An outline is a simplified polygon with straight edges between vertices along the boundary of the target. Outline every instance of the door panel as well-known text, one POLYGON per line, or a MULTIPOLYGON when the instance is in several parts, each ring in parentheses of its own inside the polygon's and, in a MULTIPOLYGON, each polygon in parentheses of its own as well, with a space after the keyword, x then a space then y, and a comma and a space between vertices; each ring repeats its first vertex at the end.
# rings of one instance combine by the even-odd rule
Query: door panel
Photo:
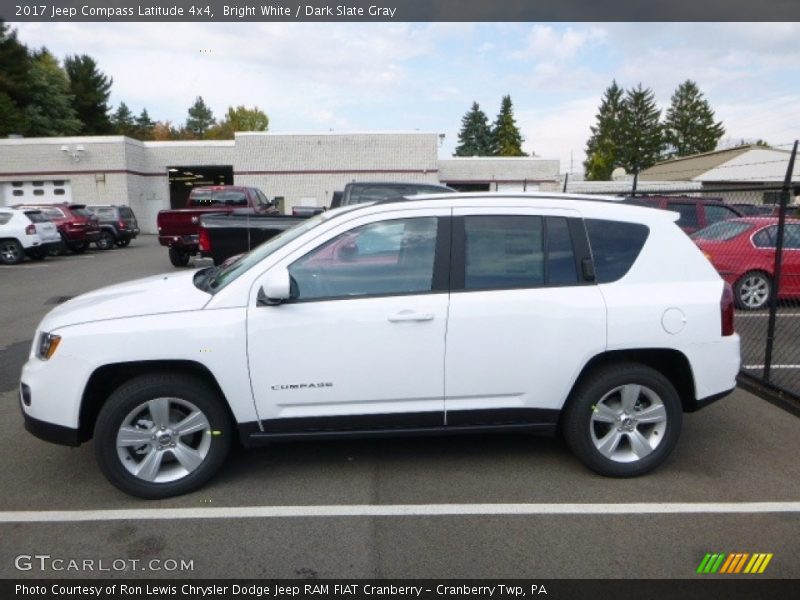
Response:
POLYGON ((564 246, 566 218, 577 219, 577 213, 570 211, 536 211, 513 209, 497 209, 492 213, 515 219, 495 226, 484 218, 459 209, 453 215, 465 217, 463 251, 454 243, 454 264, 464 263, 464 279, 454 273, 454 280, 462 282, 465 289, 451 293, 445 367, 445 406, 448 425, 500 422, 534 422, 551 419, 553 411, 560 409, 573 382, 583 366, 590 358, 606 348, 606 308, 597 285, 586 285, 578 280, 579 271, 568 265, 579 263, 564 246), (485 289, 488 281, 507 289, 485 289), (474 231, 470 233, 470 216, 474 219, 474 231))
POLYGON ((286 267, 293 276, 294 301, 277 306, 258 306, 252 301, 248 318, 248 345, 252 388, 259 416, 267 431, 338 429, 351 430, 382 428, 438 426, 443 425, 444 393, 444 349, 448 302, 447 290, 433 291, 436 273, 449 263, 449 254, 436 249, 439 232, 449 229, 449 209, 432 211, 400 210, 390 216, 355 219, 320 239, 313 249, 306 248, 275 267, 286 267))

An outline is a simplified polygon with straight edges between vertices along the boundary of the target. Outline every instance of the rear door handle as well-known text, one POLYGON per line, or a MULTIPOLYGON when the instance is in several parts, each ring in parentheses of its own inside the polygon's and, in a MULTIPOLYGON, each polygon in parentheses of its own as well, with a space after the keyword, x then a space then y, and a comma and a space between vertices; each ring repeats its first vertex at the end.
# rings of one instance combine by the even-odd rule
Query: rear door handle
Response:
POLYGON ((434 320, 434 315, 431 313, 423 313, 411 310, 404 310, 388 317, 389 322, 427 321, 434 320))

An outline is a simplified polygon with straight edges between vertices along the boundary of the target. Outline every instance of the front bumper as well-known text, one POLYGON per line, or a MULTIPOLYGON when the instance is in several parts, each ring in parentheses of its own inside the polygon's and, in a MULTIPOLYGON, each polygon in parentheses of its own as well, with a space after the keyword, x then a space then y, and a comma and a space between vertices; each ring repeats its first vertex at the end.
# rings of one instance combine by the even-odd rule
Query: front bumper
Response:
POLYGON ((74 447, 80 445, 79 430, 50 423, 36 419, 27 414, 23 411, 25 429, 33 435, 43 440, 54 443, 74 447))

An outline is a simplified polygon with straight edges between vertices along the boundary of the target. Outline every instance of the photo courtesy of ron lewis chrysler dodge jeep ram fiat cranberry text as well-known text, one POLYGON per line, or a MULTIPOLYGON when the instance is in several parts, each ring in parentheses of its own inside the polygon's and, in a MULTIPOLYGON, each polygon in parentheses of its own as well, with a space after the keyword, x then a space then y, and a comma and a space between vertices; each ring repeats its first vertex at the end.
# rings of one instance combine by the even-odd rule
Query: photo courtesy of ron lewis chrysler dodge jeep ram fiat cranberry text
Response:
POLYGON ((41 321, 20 380, 20 402, 28 431, 44 439, 74 445, 93 438, 98 465, 113 484, 128 493, 150 499, 194 491, 220 469, 233 442, 251 445, 288 439, 457 432, 524 431, 561 434, 586 466, 603 475, 624 477, 644 474, 663 462, 677 444, 683 416, 731 392, 740 363, 739 338, 733 331, 733 294, 693 242, 675 224, 675 213, 580 196, 484 194, 441 194, 345 207, 306 220, 229 264, 147 278, 81 295, 55 308, 41 321))

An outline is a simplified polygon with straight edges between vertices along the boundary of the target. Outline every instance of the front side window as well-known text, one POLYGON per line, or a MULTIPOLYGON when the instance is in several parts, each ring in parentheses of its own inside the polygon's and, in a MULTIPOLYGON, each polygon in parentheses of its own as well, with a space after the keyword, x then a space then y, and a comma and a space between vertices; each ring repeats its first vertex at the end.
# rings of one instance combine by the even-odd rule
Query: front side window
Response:
POLYGON ((318 247, 293 263, 288 269, 293 282, 292 298, 296 300, 315 300, 382 295, 394 295, 430 292, 432 287, 438 220, 433 216, 420 218, 398 219, 367 224, 340 235, 318 247))

